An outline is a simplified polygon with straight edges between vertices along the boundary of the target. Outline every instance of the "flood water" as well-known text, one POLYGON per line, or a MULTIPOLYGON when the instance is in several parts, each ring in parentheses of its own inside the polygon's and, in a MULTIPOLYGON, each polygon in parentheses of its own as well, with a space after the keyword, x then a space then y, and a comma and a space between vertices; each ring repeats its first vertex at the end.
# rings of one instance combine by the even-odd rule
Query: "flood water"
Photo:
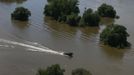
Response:
POLYGON ((53 21, 48 18, 44 17, 43 13, 45 4, 47 3, 47 0, 0 0, 0 75, 36 75, 36 71, 40 68, 45 68, 53 64, 59 64, 66 70, 65 75, 71 75, 71 70, 78 68, 84 68, 88 70, 94 75, 134 75, 134 40, 134 27, 133 23, 134 17, 134 4, 134 0, 78 0, 80 1, 79 6, 81 11, 81 15, 83 12, 85 7, 89 7, 94 9, 95 10, 103 3, 107 3, 114 6, 117 11, 117 13, 120 17, 120 20, 102 19, 101 25, 98 27, 87 27, 83 28, 75 27, 71 27, 65 24, 59 23, 55 21, 53 21), (102 30, 105 26, 110 24, 114 22, 123 25, 128 28, 128 34, 129 32, 130 36, 128 40, 132 45, 133 46, 129 49, 117 49, 106 46, 100 44, 99 39, 99 35, 102 30), (32 15, 29 20, 28 22, 22 22, 11 20, 10 15, 17 6, 23 6, 27 8, 31 11, 32 15), (70 59, 69 57, 63 56, 62 52, 72 52, 74 53, 74 57, 70 59))

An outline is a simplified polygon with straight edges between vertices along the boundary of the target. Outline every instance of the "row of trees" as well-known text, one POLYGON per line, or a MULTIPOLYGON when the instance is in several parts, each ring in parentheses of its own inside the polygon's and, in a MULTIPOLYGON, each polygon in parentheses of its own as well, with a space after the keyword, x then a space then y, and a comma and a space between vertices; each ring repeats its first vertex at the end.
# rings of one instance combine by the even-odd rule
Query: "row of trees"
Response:
MULTIPOLYGON (((85 10, 82 16, 79 16, 79 12, 80 12, 78 5, 79 1, 77 0, 47 0, 48 2, 48 3, 45 7, 44 13, 46 16, 50 16, 56 20, 60 22, 63 21, 61 22, 66 22, 68 24, 72 26, 98 26, 100 22, 100 17, 106 17, 115 18, 116 16, 116 12, 112 6, 111 5, 103 4, 98 8, 98 11, 94 12, 91 8, 85 9, 85 10)), ((28 20, 29 16, 31 16, 31 12, 26 8, 22 7, 17 7, 13 13, 11 15, 12 19, 23 21, 28 20)))
MULTIPOLYGON (((78 0, 48 0, 48 4, 45 6, 45 10, 44 13, 46 16, 50 16, 56 20, 62 22, 60 21, 65 22, 68 24, 72 26, 98 26, 100 21, 100 17, 104 17, 115 18, 117 17, 115 9, 110 5, 104 4, 101 5, 95 13, 91 8, 87 9, 86 8, 82 16, 79 16, 79 12, 81 11, 79 11, 78 2, 79 4, 78 0)), ((114 25, 107 26, 100 35, 100 41, 104 42, 103 43, 111 46, 114 47, 122 48, 130 46, 130 45, 127 41, 127 37, 129 36, 127 32, 126 33, 126 28, 124 26, 113 24, 114 25)), ((11 15, 12 19, 23 21, 29 20, 28 19, 30 15, 31 17, 31 12, 27 9, 23 7, 17 7, 13 13, 11 15)))
MULTIPOLYGON (((50 16, 54 18, 54 19, 58 21, 62 21, 67 23, 72 26, 98 26, 100 22, 100 17, 117 18, 118 18, 120 17, 115 14, 117 14, 115 9, 110 5, 103 3, 105 4, 103 4, 99 7, 98 7, 97 11, 94 12, 91 8, 85 9, 85 10, 82 16, 79 16, 78 0, 48 0, 48 4, 45 7, 45 11, 44 13, 46 16, 50 16)), ((127 37, 130 35, 126 32, 126 28, 124 26, 120 25, 113 24, 109 26, 108 26, 104 29, 100 35, 100 41, 101 41, 105 44, 109 45, 113 47, 124 48, 130 46, 130 45, 127 41, 127 37)))
MULTIPOLYGON (((65 70, 61 68, 59 64, 54 64, 56 65, 53 65, 49 67, 48 67, 45 69, 39 69, 37 73, 37 75, 64 75, 65 70)), ((72 75, 92 75, 90 72, 82 68, 78 68, 78 69, 72 71, 72 75)))
POLYGON ((44 13, 46 16, 50 16, 56 20, 61 22, 62 21, 72 26, 98 26, 100 22, 100 17, 104 17, 115 18, 116 16, 116 12, 115 10, 111 5, 103 4, 99 7, 97 11, 93 12, 94 11, 90 8, 86 9, 85 10, 82 16, 79 16, 79 12, 80 12, 78 5, 79 1, 77 0, 48 0, 48 4, 45 6, 45 10, 44 13))

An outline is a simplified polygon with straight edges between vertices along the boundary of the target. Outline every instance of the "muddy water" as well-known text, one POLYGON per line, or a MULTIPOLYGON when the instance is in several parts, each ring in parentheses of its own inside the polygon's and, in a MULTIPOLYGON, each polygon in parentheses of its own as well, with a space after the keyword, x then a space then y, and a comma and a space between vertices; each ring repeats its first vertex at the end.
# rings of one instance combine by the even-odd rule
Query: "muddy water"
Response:
POLYGON ((83 12, 85 7, 90 7, 96 10, 98 6, 99 6, 103 3, 107 3, 113 5, 117 11, 118 15, 120 16, 120 20, 102 19, 102 21, 100 27, 87 27, 83 28, 71 27, 65 24, 59 23, 55 21, 53 21, 48 18, 44 17, 43 13, 44 7, 47 2, 46 0, 29 0, 25 1, 25 0, 21 1, 13 0, 0 0, 0 75, 35 75, 38 68, 45 68, 50 65, 59 63, 63 68, 67 69, 66 70, 65 75, 71 75, 71 70, 76 68, 80 68, 81 67, 90 70, 93 75, 134 75, 134 50, 133 52, 134 45, 133 47, 134 41, 134 32, 133 27, 134 29, 133 21, 134 17, 133 12, 134 14, 134 4, 133 6, 134 1, 132 0, 80 0, 80 4, 79 6, 81 11, 81 15, 83 12), (123 50, 111 48, 110 47, 99 44, 99 34, 104 27, 109 24, 113 23, 114 22, 126 26, 130 35, 128 39, 128 41, 132 44, 132 48, 128 49, 123 49, 123 50), (20 6, 22 6, 26 7, 32 12, 32 16, 31 16, 29 21, 27 22, 23 22, 15 21, 11 20, 10 15, 11 12, 13 12, 14 8, 20 6), (74 52, 74 57, 71 59, 62 55, 62 52, 74 52))

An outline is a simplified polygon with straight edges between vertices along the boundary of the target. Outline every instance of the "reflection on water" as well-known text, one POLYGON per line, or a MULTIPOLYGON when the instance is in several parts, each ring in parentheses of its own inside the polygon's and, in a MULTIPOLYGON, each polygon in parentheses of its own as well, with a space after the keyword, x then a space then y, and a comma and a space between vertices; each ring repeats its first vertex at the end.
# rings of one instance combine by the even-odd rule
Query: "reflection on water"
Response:
POLYGON ((28 28, 30 24, 29 23, 28 21, 23 21, 11 20, 13 26, 18 27, 16 28, 23 29, 28 28))
POLYGON ((63 35, 68 34, 70 36, 75 36, 83 39, 87 39, 86 40, 90 38, 90 36, 94 36, 94 35, 98 34, 99 30, 99 27, 73 27, 67 24, 58 22, 54 20, 53 21, 50 17, 46 17, 45 20, 45 24, 51 29, 58 32, 63 33, 65 34, 63 35))
POLYGON ((16 3, 20 4, 26 1, 27 0, 0 0, 0 2, 9 4, 10 3, 16 3))
POLYGON ((60 23, 55 21, 56 20, 53 20, 49 17, 45 17, 45 22, 43 23, 47 23, 47 26, 55 30, 55 31, 62 32, 66 32, 70 33, 75 34, 77 30, 77 28, 73 27, 70 26, 64 23, 60 23))
POLYGON ((75 37, 75 36, 77 32, 77 28, 69 26, 69 25, 62 23, 56 22, 55 20, 51 20, 51 18, 47 17, 46 16, 44 23, 45 23, 44 26, 45 29, 47 25, 48 30, 50 30, 52 35, 50 35, 56 38, 59 37, 60 38, 67 39, 67 41, 69 37, 75 37))
POLYGON ((100 24, 103 25, 110 25, 114 23, 115 21, 115 19, 107 18, 101 18, 101 20, 100 24))
POLYGON ((83 36, 85 36, 89 38, 89 37, 95 35, 96 33, 97 35, 99 31, 99 27, 83 27, 85 28, 80 28, 80 30, 83 36))
POLYGON ((111 58, 109 59, 118 60, 122 60, 124 57, 125 52, 126 54, 127 49, 120 49, 114 48, 107 46, 101 45, 102 50, 108 59, 111 58))

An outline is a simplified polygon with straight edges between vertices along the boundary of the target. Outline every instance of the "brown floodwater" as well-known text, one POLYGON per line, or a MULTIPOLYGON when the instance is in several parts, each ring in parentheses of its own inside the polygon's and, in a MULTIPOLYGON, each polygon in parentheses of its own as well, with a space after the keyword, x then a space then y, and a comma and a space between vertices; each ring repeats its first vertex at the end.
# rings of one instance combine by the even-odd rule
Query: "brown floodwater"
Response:
POLYGON ((82 14, 86 6, 94 9, 95 10, 103 3, 107 3, 114 6, 117 11, 117 13, 120 17, 120 19, 116 20, 109 19, 105 18, 102 19, 101 24, 99 27, 86 27, 82 28, 78 27, 71 27, 65 24, 56 22, 57 21, 51 20, 49 19, 51 18, 44 17, 43 13, 45 4, 47 3, 47 0, 0 0, 0 75, 35 75, 38 68, 45 68, 53 64, 59 64, 66 70, 65 75, 71 75, 71 70, 78 68, 84 68, 88 70, 94 75, 134 75, 134 45, 133 47, 134 41, 134 27, 133 23, 134 17, 134 4, 134 0, 78 0, 80 1, 79 6, 81 11, 80 15, 82 14), (123 25, 128 28, 127 29, 127 30, 130 35, 131 36, 127 39, 132 45, 130 49, 117 49, 102 45, 99 41, 99 35, 106 25, 108 25, 114 23, 114 22, 123 25), (11 20, 10 15, 17 6, 23 6, 27 8, 31 11, 32 15, 29 20, 30 21, 24 22, 23 22, 11 20), (75 57, 71 58, 71 59, 62 55, 62 52, 73 52, 75 57))

